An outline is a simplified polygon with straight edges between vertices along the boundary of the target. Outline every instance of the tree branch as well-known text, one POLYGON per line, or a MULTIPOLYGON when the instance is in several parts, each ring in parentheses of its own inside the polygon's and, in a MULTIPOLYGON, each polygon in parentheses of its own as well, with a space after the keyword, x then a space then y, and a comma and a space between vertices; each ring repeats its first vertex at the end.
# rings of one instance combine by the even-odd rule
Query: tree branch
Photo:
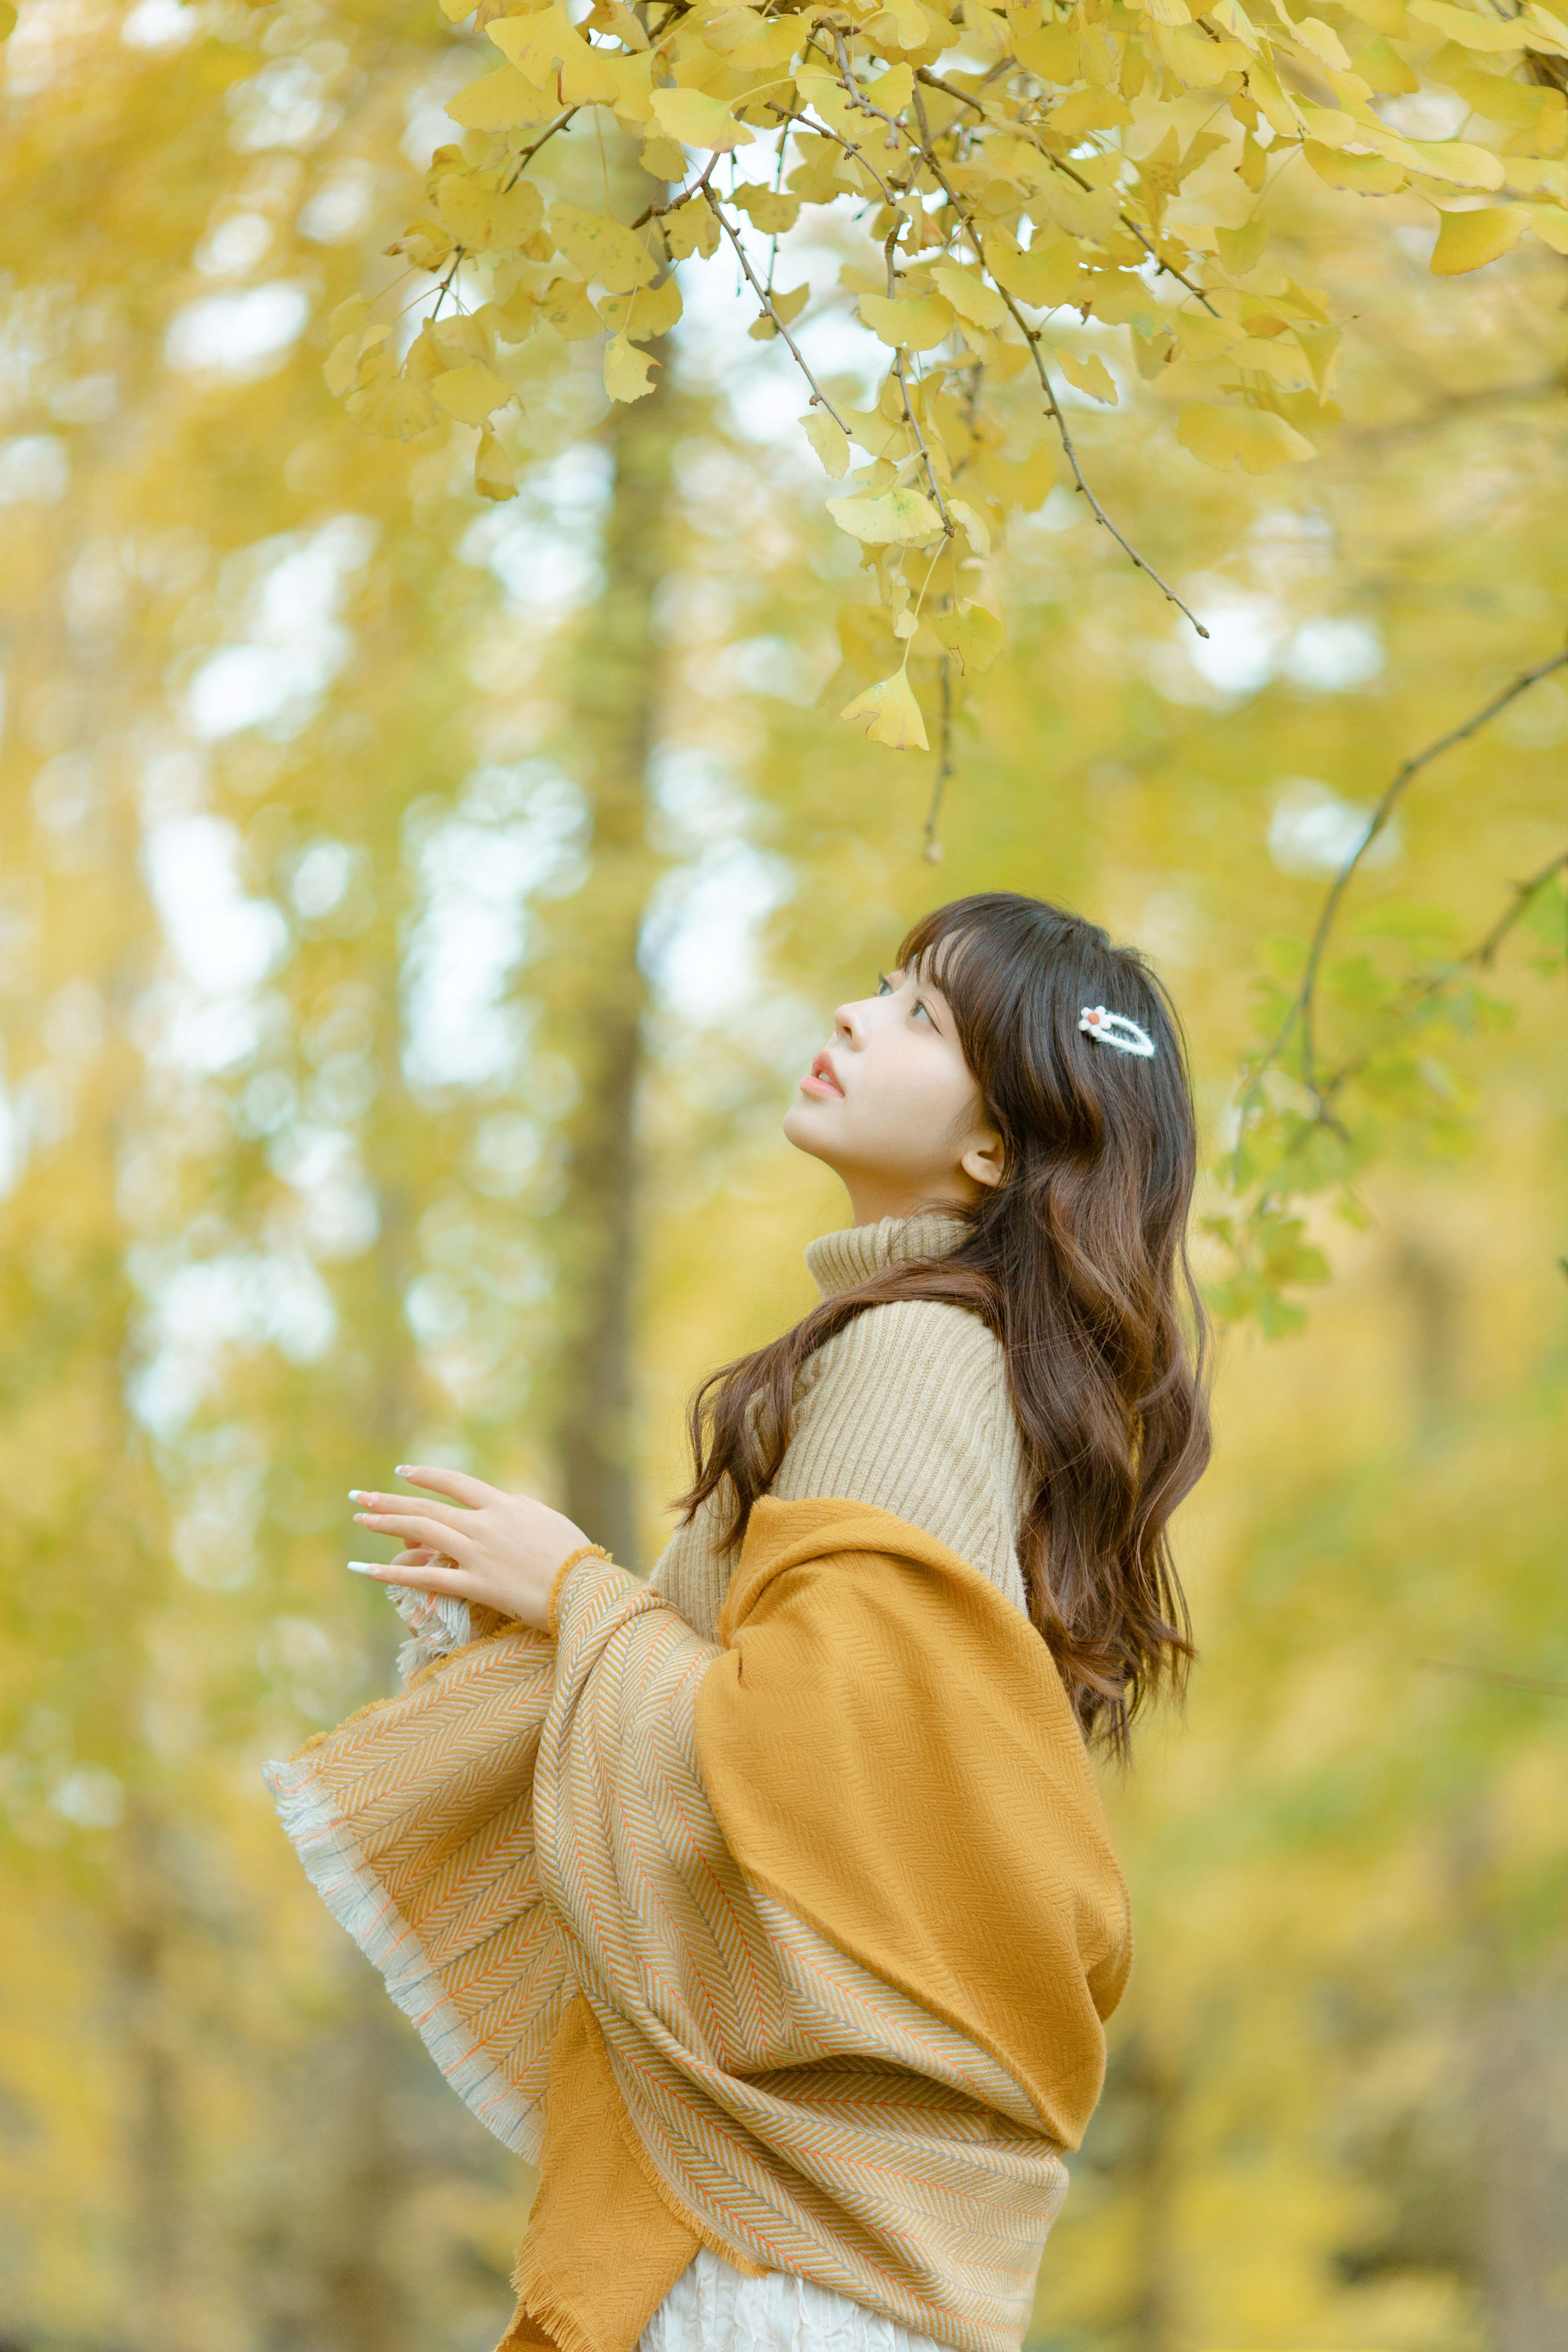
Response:
POLYGON ((723 212, 710 185, 703 184, 702 194, 733 246, 743 272, 763 310, 772 320, 777 332, 782 336, 811 389, 812 404, 821 406, 847 436, 847 428, 820 387, 769 294, 753 271, 739 235, 723 212))
MULTIPOLYGON (((1416 776, 1447 751, 1471 738, 1535 684, 1568 666, 1567 648, 1523 671, 1473 714, 1401 764, 1380 797, 1360 841, 1333 880, 1314 929, 1300 985, 1281 1026, 1256 1068, 1240 1108, 1243 1123, 1256 1103, 1264 1076, 1275 1066, 1299 1027, 1302 1037, 1302 1079, 1321 1116, 1327 1109, 1326 1093, 1317 1083, 1315 1066, 1316 993, 1324 954, 1345 894, 1371 845, 1385 829, 1401 797, 1416 776)), ((1532 897, 1563 861, 1556 858, 1532 883, 1514 887, 1524 892, 1500 928, 1494 926, 1499 944, 1532 897)), ((1461 961, 1479 960, 1480 949, 1461 961)), ((1479 944, 1485 950, 1492 935, 1479 944)))

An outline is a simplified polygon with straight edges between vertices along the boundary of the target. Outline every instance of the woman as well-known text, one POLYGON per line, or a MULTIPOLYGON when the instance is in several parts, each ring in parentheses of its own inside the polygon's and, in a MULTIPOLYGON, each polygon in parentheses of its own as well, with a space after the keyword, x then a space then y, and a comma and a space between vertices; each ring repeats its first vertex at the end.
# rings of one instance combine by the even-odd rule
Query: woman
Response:
POLYGON ((1093 925, 1031 898, 994 893, 953 902, 916 924, 876 995, 844 1007, 784 1120, 787 1138, 842 1176, 856 1222, 806 1252, 823 1300, 787 1334, 707 1381, 690 1412, 696 1471, 678 1532, 645 1588, 548 1506, 425 1465, 398 1474, 447 1502, 355 1492, 358 1523, 406 1547, 384 1569, 414 1630, 409 1688, 271 1771, 284 1821, 323 1897, 375 1962, 454 2084, 500 2136, 542 2165, 507 2341, 566 2352, 696 2352, 766 2343, 1005 2352, 1023 2336, 1041 2249, 1103 2075, 1103 2027, 1130 1961, 1125 1897, 1085 1757, 1091 1741, 1124 1756, 1134 1709, 1191 1654, 1164 1528, 1207 1459, 1199 1312, 1184 1253, 1195 1145, 1179 1033, 1158 982, 1093 925))

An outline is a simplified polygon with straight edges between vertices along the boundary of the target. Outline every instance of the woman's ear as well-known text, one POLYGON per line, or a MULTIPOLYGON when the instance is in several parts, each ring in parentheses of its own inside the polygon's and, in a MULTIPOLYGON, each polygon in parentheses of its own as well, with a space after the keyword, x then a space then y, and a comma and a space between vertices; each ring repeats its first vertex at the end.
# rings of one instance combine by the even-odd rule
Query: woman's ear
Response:
POLYGON ((1001 1139, 989 1127, 979 1130, 960 1159, 959 1166, 963 1173, 985 1189, 993 1189, 1001 1182, 1005 1171, 1005 1153, 1001 1139))

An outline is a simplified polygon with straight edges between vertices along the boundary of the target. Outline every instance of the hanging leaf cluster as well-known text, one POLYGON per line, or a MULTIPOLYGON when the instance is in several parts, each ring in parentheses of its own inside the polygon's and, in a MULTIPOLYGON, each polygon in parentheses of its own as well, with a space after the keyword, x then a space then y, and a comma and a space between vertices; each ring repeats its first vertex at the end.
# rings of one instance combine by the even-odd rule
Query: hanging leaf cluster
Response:
POLYGON ((391 250, 439 282, 437 298, 401 356, 394 321, 357 297, 335 313, 327 381, 366 431, 406 438, 447 418, 478 428, 475 484, 490 499, 513 494, 513 467, 499 426, 563 343, 602 340, 608 397, 630 403, 654 386, 658 341, 681 317, 680 275, 723 254, 757 308, 752 335, 784 340, 804 378, 805 435, 827 474, 847 485, 827 506, 872 577, 892 670, 843 712, 880 743, 925 749, 927 726, 907 670, 914 648, 965 671, 987 667, 1005 635, 988 561, 1014 511, 1034 509, 1064 479, 1173 604, 1181 604, 1099 501, 1074 442, 1065 388, 1109 407, 1120 399, 1112 359, 1172 408, 1178 441, 1203 464, 1256 473, 1306 459, 1342 413, 1331 394, 1341 330, 1321 292, 1292 278, 1270 247, 1273 184, 1294 162, 1331 189, 1374 199, 1410 190, 1433 208, 1438 275, 1483 268, 1526 235, 1568 255, 1568 0, 1346 0, 1299 16, 1277 0, 1085 0, 1059 12, 1046 0, 846 0, 846 5, 733 6, 718 0, 599 0, 580 18, 561 0, 483 0, 471 23, 495 60, 447 106, 464 137, 434 156, 424 212, 391 250), (662 197, 632 220, 552 195, 545 150, 580 116, 633 139, 662 197), (878 398, 864 413, 829 395, 795 332, 808 302, 847 298, 887 359, 878 398), (866 236, 833 287, 775 283, 780 243, 805 215, 847 203, 866 236), (1426 87, 1458 98, 1460 136, 1413 137, 1397 128, 1400 100, 1426 87), (1033 427, 1016 396, 994 398, 1014 379, 1032 393, 1033 427))

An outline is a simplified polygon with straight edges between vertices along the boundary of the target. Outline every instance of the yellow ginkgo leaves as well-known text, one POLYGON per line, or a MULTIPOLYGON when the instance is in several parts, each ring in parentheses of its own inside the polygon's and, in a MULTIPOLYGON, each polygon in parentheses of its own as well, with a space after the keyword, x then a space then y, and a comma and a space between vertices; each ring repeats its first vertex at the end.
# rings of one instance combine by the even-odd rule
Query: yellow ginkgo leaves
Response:
MULTIPOLYGON (((1204 465, 1256 473, 1307 460, 1342 415, 1331 386, 1340 331, 1292 244, 1275 240, 1276 189, 1294 155, 1313 177, 1286 179, 1287 204, 1413 194, 1442 215, 1432 269, 1448 278, 1497 263, 1527 227, 1554 251, 1568 248, 1568 102, 1523 57, 1568 57, 1567 0, 1529 0, 1505 19, 1489 0, 1303 0, 1266 11, 1249 0, 1149 0, 1047 17, 1027 0, 871 0, 852 13, 714 0, 643 16, 623 0, 499 0, 477 23, 503 61, 447 103, 463 142, 436 151, 414 218, 389 250, 440 280, 429 318, 410 346, 390 324, 414 306, 388 282, 386 320, 359 313, 333 329, 326 380, 369 431, 407 436, 461 420, 488 434, 475 485, 486 498, 507 495, 494 422, 525 381, 560 372, 560 342, 602 344, 605 394, 616 403, 643 400, 658 380, 655 344, 683 315, 677 278, 723 254, 740 306, 736 328, 801 370, 811 397, 803 429, 834 484, 827 511, 861 555, 850 598, 869 597, 909 646, 915 675, 946 645, 949 686, 983 664, 1001 608, 986 569, 1012 515, 1039 507, 1055 470, 1038 438, 1047 426, 1079 488, 1097 457, 1092 425, 1075 447, 1069 408, 1169 405, 1180 447, 1204 465), (816 301, 801 268, 822 209, 844 207, 839 294, 880 380, 850 409, 829 366, 831 299, 816 301), (1395 121, 1441 128, 1442 118, 1373 102, 1432 87, 1469 109, 1461 137, 1409 137, 1395 121), (952 558, 920 624, 937 552, 952 558), (614 123, 620 162, 592 160, 614 123)), ((1137 545, 1137 518, 1117 515, 1115 535, 1177 606, 1137 545)))
POLYGON ((882 493, 828 499, 826 507, 840 529, 866 543, 887 546, 924 543, 942 530, 942 516, 929 499, 914 488, 895 487, 882 493))
POLYGON ((466 425, 483 425, 496 410, 507 404, 513 397, 510 388, 485 362, 476 361, 432 378, 429 387, 431 397, 447 415, 466 425))
POLYGON ((1522 207, 1508 206, 1444 213, 1430 266, 1434 275, 1459 275, 1482 267, 1505 252, 1517 242, 1528 220, 1522 207))
POLYGON ((1264 409, 1221 406, 1194 403, 1182 405, 1178 415, 1177 437, 1193 455, 1216 468, 1237 465, 1245 471, 1257 474, 1315 456, 1312 445, 1279 415, 1264 409))
POLYGON ((622 332, 612 337, 606 344, 604 371, 605 389, 612 399, 627 404, 653 391, 652 370, 660 363, 622 332))
POLYGON ((811 409, 799 421, 826 471, 832 478, 842 478, 848 467, 851 454, 848 441, 841 425, 832 417, 820 409, 811 409))
POLYGON ((902 668, 858 695, 839 714, 844 720, 862 724, 868 740, 895 750, 929 750, 929 742, 921 709, 906 671, 902 668))
POLYGON ((651 103, 653 117, 667 136, 686 145, 715 152, 727 152, 752 142, 757 134, 749 127, 737 121, 728 104, 696 89, 661 89, 652 91, 651 103))

